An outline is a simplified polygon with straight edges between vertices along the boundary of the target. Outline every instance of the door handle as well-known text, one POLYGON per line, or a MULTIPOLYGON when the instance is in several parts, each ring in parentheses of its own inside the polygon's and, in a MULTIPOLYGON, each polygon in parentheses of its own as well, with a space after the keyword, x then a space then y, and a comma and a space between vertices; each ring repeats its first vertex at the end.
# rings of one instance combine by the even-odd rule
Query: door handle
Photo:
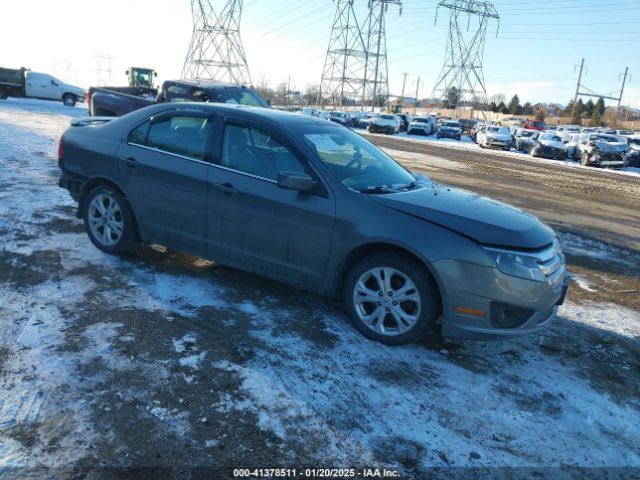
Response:
POLYGON ((220 191, 226 194, 235 194, 239 193, 237 189, 234 188, 232 184, 231 184, 227 182, 223 184, 217 183, 213 183, 212 186, 213 189, 220 191))
POLYGON ((122 162, 129 168, 135 168, 139 165, 135 158, 131 157, 121 157, 120 160, 122 162))

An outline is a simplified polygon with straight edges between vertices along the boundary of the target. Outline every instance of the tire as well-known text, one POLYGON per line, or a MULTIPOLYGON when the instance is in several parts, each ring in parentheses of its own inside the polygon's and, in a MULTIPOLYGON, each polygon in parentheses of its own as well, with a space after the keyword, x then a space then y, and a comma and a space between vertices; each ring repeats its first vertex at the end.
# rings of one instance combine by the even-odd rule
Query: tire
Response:
POLYGON ((131 207, 119 191, 109 185, 99 185, 91 190, 84 199, 82 209, 85 228, 90 239, 97 248, 109 254, 119 254, 129 251, 139 243, 135 219, 131 207))
POLYGON ((413 130, 408 130, 407 133, 408 135, 412 135, 413 134, 413 130))
POLYGON ((62 101, 65 106, 67 106, 74 107, 76 103, 76 99, 75 95, 70 94, 66 94, 62 96, 62 101))
POLYGON ((457 139, 459 142, 461 140, 461 136, 458 136, 457 139))
POLYGON ((0 89, 0 99, 7 99, 8 97, 7 93, 4 90, 0 89))
POLYGON ((584 166, 588 166, 590 165, 588 153, 587 152, 583 152, 581 156, 580 163, 584 166))
POLYGON ((344 285, 343 300, 352 323, 355 328, 367 338, 389 345, 402 345, 418 341, 429 333, 439 312, 439 298, 436 285, 427 271, 414 260, 400 254, 390 253, 374 253, 364 258, 354 265, 347 275, 344 285), (393 299, 393 294, 397 295, 404 288, 406 301, 398 302, 393 299), (387 284, 384 275, 390 275, 387 284), (368 322, 366 316, 373 317, 368 322))

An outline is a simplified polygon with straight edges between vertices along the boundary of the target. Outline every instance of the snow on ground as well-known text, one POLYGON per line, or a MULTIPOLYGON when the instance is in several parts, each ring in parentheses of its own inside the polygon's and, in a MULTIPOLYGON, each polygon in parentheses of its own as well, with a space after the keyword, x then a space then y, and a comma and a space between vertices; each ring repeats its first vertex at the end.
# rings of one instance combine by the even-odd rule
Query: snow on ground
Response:
MULTIPOLYGON (((561 164, 568 168, 586 169, 608 174, 610 173, 623 175, 640 176, 640 168, 630 167, 621 170, 598 168, 583 166, 578 162, 570 160, 560 161, 532 157, 531 155, 513 150, 507 151, 496 149, 486 149, 492 154, 534 162, 546 164, 550 162, 557 165, 561 164)), ((439 139, 434 136, 429 136, 411 135, 403 132, 391 137, 397 139, 401 139, 408 142, 420 144, 428 143, 456 150, 474 151, 482 156, 483 151, 469 136, 463 136, 460 141, 454 139, 444 138, 439 139)), ((372 134, 365 130, 358 130, 359 133, 368 136, 375 136, 388 138, 388 135, 378 134, 372 134)))
MULTIPOLYGON (((85 113, 79 109, 67 110, 46 102, 14 100, 0 105, 0 420, 0 466, 68 465, 112 452, 114 465, 138 465, 132 454, 157 444, 162 451, 179 452, 195 466, 209 458, 203 453, 215 448, 218 456, 232 455, 220 446, 253 424, 257 430, 239 439, 250 447, 247 459, 272 450, 280 465, 302 461, 329 466, 368 465, 391 466, 413 474, 434 466, 521 466, 640 467, 640 400, 617 375, 637 375, 640 313, 614 305, 567 303, 547 332, 525 339, 494 343, 437 340, 395 349, 362 339, 348 324, 340 310, 322 299, 246 275, 233 282, 233 275, 196 260, 182 261, 155 250, 144 257, 111 257, 96 250, 84 234, 68 194, 57 187, 56 144, 71 115, 85 113), (143 437, 138 438, 129 425, 140 423, 143 437)), ((564 248, 604 258, 612 253, 575 235, 562 237, 564 248)))

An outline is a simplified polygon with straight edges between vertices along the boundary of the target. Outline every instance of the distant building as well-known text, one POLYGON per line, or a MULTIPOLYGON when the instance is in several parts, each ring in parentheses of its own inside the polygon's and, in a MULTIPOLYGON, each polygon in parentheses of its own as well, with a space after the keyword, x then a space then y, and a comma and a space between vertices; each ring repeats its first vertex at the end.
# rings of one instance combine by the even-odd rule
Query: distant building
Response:
POLYGON ((533 106, 534 113, 542 109, 546 111, 548 116, 561 116, 565 108, 566 107, 562 105, 557 103, 538 103, 533 106))

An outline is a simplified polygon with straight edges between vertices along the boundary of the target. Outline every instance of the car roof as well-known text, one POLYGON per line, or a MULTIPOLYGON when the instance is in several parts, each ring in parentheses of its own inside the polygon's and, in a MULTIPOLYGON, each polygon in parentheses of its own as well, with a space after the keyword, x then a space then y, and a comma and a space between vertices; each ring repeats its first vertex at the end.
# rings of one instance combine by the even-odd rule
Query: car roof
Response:
POLYGON ((248 106, 244 105, 201 102, 178 102, 174 103, 163 103, 151 106, 138 110, 140 112, 145 111, 150 116, 157 112, 176 110, 196 110, 205 112, 218 113, 223 114, 227 113, 239 114, 247 118, 270 121, 281 124, 312 125, 320 125, 325 126, 333 124, 324 120, 313 117, 301 115, 297 113, 267 108, 248 106))

